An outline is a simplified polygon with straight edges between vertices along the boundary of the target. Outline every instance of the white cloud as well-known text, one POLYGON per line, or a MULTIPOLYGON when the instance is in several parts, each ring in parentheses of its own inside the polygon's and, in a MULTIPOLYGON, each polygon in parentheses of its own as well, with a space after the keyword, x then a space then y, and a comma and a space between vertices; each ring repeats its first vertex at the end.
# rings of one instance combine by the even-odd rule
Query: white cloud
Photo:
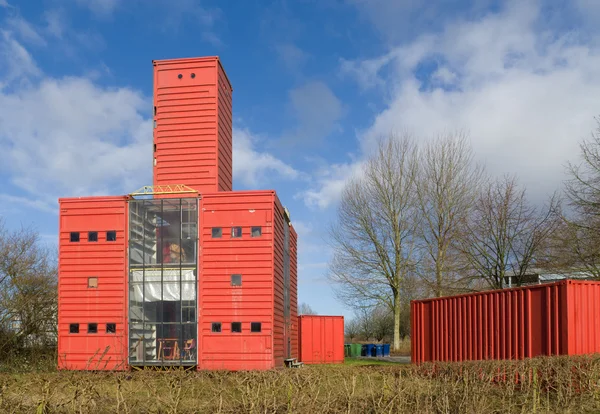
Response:
POLYGON ((325 83, 318 81, 312 81, 306 83, 299 87, 291 90, 289 95, 291 110, 294 116, 297 120, 297 126, 293 129, 284 133, 278 145, 296 144, 309 145, 320 143, 326 137, 336 130, 342 129, 339 122, 343 115, 344 109, 341 102, 325 83))
POLYGON ((233 163, 234 179, 240 181, 244 186, 253 187, 259 186, 269 181, 285 179, 296 179, 300 177, 300 173, 292 167, 272 155, 268 153, 258 151, 253 148, 258 139, 247 129, 234 128, 233 135, 233 163))
POLYGON ((103 17, 112 14, 119 4, 119 0, 76 0, 80 6, 89 8, 93 13, 99 16, 103 17))
POLYGON ((317 172, 315 178, 316 182, 313 188, 299 193, 295 197, 304 201, 305 205, 311 208, 317 208, 324 209, 337 202, 341 195, 346 181, 352 176, 360 172, 363 164, 359 161, 355 162, 340 164, 334 164, 327 168, 324 168, 317 172))
POLYGON ((96 85, 86 78, 68 77, 57 79, 44 76, 25 47, 5 32, 0 42, 0 54, 5 57, 9 70, 0 75, 0 81, 5 87, 0 90, 0 144, 4 149, 4 157, 8 162, 0 163, 0 173, 9 177, 9 182, 29 194, 33 201, 26 205, 46 211, 56 205, 56 197, 106 193, 124 193, 149 182, 151 167, 151 122, 142 115, 148 106, 147 98, 136 91, 126 88, 106 88, 96 85), (14 73, 16 67, 20 70, 18 76, 14 73))
POLYGON ((7 20, 6 25, 11 31, 16 33, 24 42, 32 44, 38 46, 44 46, 47 44, 46 40, 42 37, 36 28, 28 22, 22 18, 18 17, 14 17, 7 20))
POLYGON ((291 43, 280 43, 275 46, 275 49, 279 57, 279 58, 286 68, 292 72, 298 72, 307 61, 310 55, 295 45, 291 43))
POLYGON ((39 76, 41 72, 33 58, 27 49, 22 44, 15 40, 12 32, 6 31, 0 31, 0 59, 3 63, 0 67, 0 92, 8 86, 14 86, 18 83, 23 82, 27 82, 30 78, 39 76))
MULTIPOLYGON (((469 130, 477 157, 484 162, 492 174, 515 173, 528 188, 529 192, 537 201, 562 185, 565 161, 577 159, 579 140, 588 136, 594 125, 593 117, 599 113, 597 98, 600 94, 600 78, 596 75, 600 62, 600 49, 592 43, 583 43, 577 32, 559 33, 539 30, 540 10, 531 2, 513 3, 502 11, 471 21, 462 20, 447 24, 439 34, 425 34, 411 42, 394 48, 381 57, 345 63, 343 69, 353 68, 358 74, 362 68, 367 68, 370 76, 378 78, 391 95, 386 108, 374 118, 372 125, 360 134, 362 148, 365 152, 377 138, 399 129, 407 129, 422 137, 429 137, 444 130, 461 128, 469 130), (432 60, 439 63, 438 69, 429 74, 420 71, 419 63, 432 60), (444 80, 444 85, 439 85, 440 78, 444 80)), ((324 175, 314 193, 309 193, 307 203, 324 208, 334 203, 331 196, 341 185, 345 171, 334 166, 330 177, 324 175)), ((364 76, 357 76, 357 82, 364 85, 364 76)))
POLYGON ((0 0, 0 7, 2 7, 6 8, 10 7, 9 2, 8 4, 7 0, 0 0))

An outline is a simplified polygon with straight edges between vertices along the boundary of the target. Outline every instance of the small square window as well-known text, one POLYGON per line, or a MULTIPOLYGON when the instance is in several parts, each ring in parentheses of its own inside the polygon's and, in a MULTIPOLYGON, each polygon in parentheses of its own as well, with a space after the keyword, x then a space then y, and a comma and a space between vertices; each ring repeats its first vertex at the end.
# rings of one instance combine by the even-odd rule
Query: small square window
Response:
POLYGON ((79 324, 77 323, 73 323, 69 325, 69 333, 74 334, 79 333, 79 324))
POLYGON ((242 237, 242 227, 232 227, 231 236, 233 238, 238 238, 242 237))
POLYGON ((212 230, 212 238, 221 238, 222 236, 222 228, 218 227, 213 227, 212 230))
POLYGON ((242 275, 240 274, 234 274, 232 275, 231 276, 231 286, 241 286, 242 284, 242 275))
POLYGON ((106 326, 106 333, 116 333, 116 323, 107 323, 106 326))
POLYGON ((258 227, 252 227, 251 230, 251 237, 260 237, 262 234, 262 230, 260 226, 256 226, 258 227))
POLYGON ((91 277, 89 278, 88 279, 88 288, 97 288, 98 286, 98 278, 96 277, 91 277))
POLYGON ((98 240, 98 232, 94 231, 92 232, 88 232, 88 242, 97 242, 98 240))
POLYGON ((80 240, 80 233, 78 232, 71 232, 70 235, 70 242, 79 242, 80 240))
POLYGON ((107 231, 106 234, 106 240, 109 241, 116 241, 117 237, 116 236, 116 231, 107 231))
POLYGON ((88 326, 88 333, 94 333, 94 334, 98 332, 97 325, 97 323, 89 323, 88 326))
POLYGON ((221 323, 219 322, 213 322, 212 325, 212 332, 217 333, 221 332, 221 323))
POLYGON ((232 322, 231 325, 231 332, 234 333, 241 333, 242 331, 242 326, 241 322, 232 322))
POLYGON ((261 322, 251 322, 251 332, 261 332, 261 322))

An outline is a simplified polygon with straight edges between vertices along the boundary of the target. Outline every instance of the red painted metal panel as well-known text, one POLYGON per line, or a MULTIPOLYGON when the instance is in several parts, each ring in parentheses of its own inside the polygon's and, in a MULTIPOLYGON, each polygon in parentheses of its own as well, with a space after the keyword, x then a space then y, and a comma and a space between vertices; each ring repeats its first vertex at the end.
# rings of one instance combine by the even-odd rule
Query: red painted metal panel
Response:
POLYGON ((274 291, 276 284, 274 277, 274 250, 281 249, 282 240, 276 239, 273 218, 277 216, 274 191, 257 191, 252 192, 225 192, 205 194, 201 201, 201 267, 199 280, 200 310, 199 314, 200 350, 199 369, 228 369, 232 370, 265 369, 283 365, 283 360, 278 361, 273 357, 283 352, 283 344, 275 341, 276 334, 275 321, 283 318, 283 307, 275 307, 274 291), (231 274, 242 274, 242 285, 238 287, 231 286, 231 274), (231 332, 231 322, 242 322, 242 333, 231 332), (233 239, 231 228, 242 227, 242 237, 233 239), (251 332, 251 322, 261 322, 261 333, 251 332), (212 228, 222 228, 222 238, 212 238, 212 228), (261 227, 260 237, 251 237, 251 227, 261 227), (212 332, 212 322, 221 322, 222 332, 212 332))
POLYGON ((127 206, 125 197, 89 197, 59 199, 60 211, 59 216, 58 331, 58 369, 87 369, 91 370, 114 369, 127 369, 126 256, 126 214, 127 206), (116 231, 116 240, 112 241, 107 240, 108 231, 116 231), (97 287, 88 287, 89 277, 97 278, 97 287), (97 333, 88 333, 89 323, 97 324, 97 333), (116 333, 108 333, 106 324, 116 324, 116 333), (70 333, 70 324, 78 324, 80 333, 70 333), (79 234, 79 242, 71 242, 71 232, 79 234), (89 232, 97 232, 97 241, 89 240, 89 232))
POLYGON ((218 57, 160 60, 154 61, 154 185, 177 184, 185 184, 201 193, 231 190, 232 186, 232 88, 218 57))
POLYGON ((600 315, 598 311, 600 298, 600 282, 587 282, 567 280, 556 283, 502 290, 482 292, 468 295, 430 299, 411 302, 412 362, 419 363, 430 361, 456 361, 490 359, 520 359, 544 355, 575 355, 600 352, 600 315))
POLYGON ((299 360, 307 364, 344 363, 344 321, 343 316, 301 315, 298 317, 299 323, 299 360))
POLYGON ((299 334, 298 308, 297 289, 297 234, 293 226, 290 226, 290 275, 291 279, 290 290, 291 290, 290 295, 291 320, 292 326, 291 328, 292 358, 299 358, 299 342, 298 338, 299 334))

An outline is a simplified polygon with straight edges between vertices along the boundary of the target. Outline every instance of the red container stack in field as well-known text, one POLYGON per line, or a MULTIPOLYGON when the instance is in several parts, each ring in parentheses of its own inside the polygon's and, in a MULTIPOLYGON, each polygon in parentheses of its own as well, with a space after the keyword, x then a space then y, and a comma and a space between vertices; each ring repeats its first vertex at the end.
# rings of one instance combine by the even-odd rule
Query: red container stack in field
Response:
POLYGON ((248 370, 281 367, 298 358, 297 283, 297 235, 275 191, 232 191, 232 143, 231 86, 218 57, 154 61, 154 122, 154 184, 126 196, 60 198, 58 328, 58 365, 60 369, 91 370, 125 370, 134 367, 159 366, 194 366, 198 369, 248 370))
POLYGON ((153 61, 154 69, 154 185, 184 184, 201 193, 232 190, 232 87, 218 57, 195 58, 160 60, 153 61))
POLYGON ((301 315, 298 317, 299 323, 299 361, 307 364, 344 363, 344 320, 342 316, 301 315))
POLYGON ((546 355, 580 355, 600 352, 600 282, 565 280, 557 283, 537 285, 511 289, 482 292, 472 294, 415 301, 411 301, 411 322, 412 362, 484 360, 520 359, 546 355))

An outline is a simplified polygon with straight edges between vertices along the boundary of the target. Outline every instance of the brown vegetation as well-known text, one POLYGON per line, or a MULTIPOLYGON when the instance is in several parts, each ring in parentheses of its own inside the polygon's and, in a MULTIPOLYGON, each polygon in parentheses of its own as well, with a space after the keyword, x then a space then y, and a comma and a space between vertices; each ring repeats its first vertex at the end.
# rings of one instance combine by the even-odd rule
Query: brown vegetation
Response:
POLYGON ((413 366, 402 365, 388 366, 308 366, 298 369, 287 369, 265 372, 136 372, 128 373, 39 372, 27 374, 0 374, 0 412, 47 412, 200 413, 347 412, 365 413, 396 412, 441 413, 457 412, 484 413, 549 412, 573 413, 596 412, 600 411, 600 357, 568 358, 560 357, 514 362, 483 362, 413 366))

